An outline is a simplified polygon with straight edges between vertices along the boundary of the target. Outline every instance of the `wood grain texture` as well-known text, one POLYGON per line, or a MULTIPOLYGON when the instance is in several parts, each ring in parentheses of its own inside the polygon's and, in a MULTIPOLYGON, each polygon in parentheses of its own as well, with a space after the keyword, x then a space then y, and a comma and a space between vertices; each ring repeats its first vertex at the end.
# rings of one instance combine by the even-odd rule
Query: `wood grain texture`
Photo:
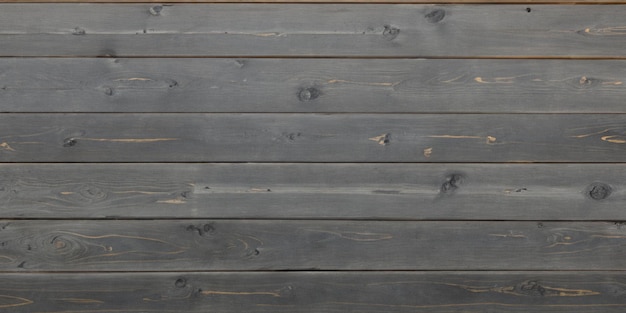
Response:
POLYGON ((98 58, 42 59, 0 58, 0 112, 314 112, 432 113, 443 112, 484 113, 626 113, 623 101, 626 93, 624 69, 626 61, 573 60, 494 60, 298 59, 105 59, 98 58))
POLYGON ((317 219, 485 220, 626 220, 626 187, 623 181, 626 169, 623 165, 565 164, 352 164, 8 164, 0 165, 0 218, 240 218, 317 219))
POLYGON ((624 270, 626 262, 622 256, 626 253, 626 229, 622 223, 604 222, 441 222, 327 221, 243 220, 64 221, 44 220, 33 221, 5 220, 0 225, 0 271, 157 271, 176 270, 197 271, 301 270, 624 270))
POLYGON ((623 20, 626 7, 619 5, 587 6, 529 5, 402 5, 294 4, 290 5, 270 4, 176 4, 172 5, 138 4, 13 4, 4 3, 0 12, 0 56, 273 56, 310 56, 459 57, 477 56, 490 57, 532 56, 537 57, 624 57, 623 20))
POLYGON ((430 312, 440 313, 457 312, 492 312, 515 313, 521 312, 598 313, 623 312, 626 302, 624 298, 626 277, 623 273, 487 272, 480 273, 458 272, 427 273, 421 272, 360 272, 236 273, 159 273, 107 274, 1 274, 0 279, 11 284, 0 287, 0 307, 14 313, 31 312, 187 312, 270 312, 307 313, 330 312, 430 312))
POLYGON ((626 115, 612 114, 571 115, 537 114, 524 115, 510 114, 417 115, 412 114, 218 114, 0 114, 0 162, 273 162, 525 162, 538 161, 561 162, 624 162, 626 158, 626 115))

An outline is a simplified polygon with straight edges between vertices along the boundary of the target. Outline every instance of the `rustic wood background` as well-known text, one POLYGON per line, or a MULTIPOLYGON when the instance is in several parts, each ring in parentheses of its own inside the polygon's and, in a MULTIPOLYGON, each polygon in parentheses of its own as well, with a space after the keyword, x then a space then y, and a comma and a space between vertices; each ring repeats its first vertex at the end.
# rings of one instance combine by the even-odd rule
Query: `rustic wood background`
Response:
POLYGON ((626 10, 623 1, 405 0, 382 1, 216 0, 155 2, 116 0, 0 1, 0 311, 22 313, 181 312, 211 313, 503 312, 624 313, 626 306, 626 10))

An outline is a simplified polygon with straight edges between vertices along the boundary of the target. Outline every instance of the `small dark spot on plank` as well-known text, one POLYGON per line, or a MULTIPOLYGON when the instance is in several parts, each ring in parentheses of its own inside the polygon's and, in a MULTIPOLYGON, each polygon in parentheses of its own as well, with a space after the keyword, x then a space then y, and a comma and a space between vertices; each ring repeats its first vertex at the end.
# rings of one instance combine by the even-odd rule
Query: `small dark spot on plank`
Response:
POLYGON ((523 191, 527 191, 529 189, 525 188, 518 188, 520 189, 516 189, 515 192, 519 192, 518 193, 523 191))
POLYGON ((105 95, 110 96, 114 95, 114 89, 110 87, 105 87, 104 90, 105 95))
POLYGON ((163 6, 159 5, 154 5, 156 6, 152 6, 149 10, 149 13, 154 16, 160 16, 163 8, 163 6))
POLYGON ((526 10, 526 12, 530 13, 532 10, 530 7, 527 7, 526 10))
POLYGON ((537 224, 537 228, 543 228, 544 226, 544 224, 542 222, 538 222, 537 224))
POLYGON ((428 13, 424 16, 429 23, 437 23, 443 20, 446 14, 444 9, 436 9, 428 13))
POLYGON ((86 33, 87 32, 83 29, 79 27, 75 27, 72 31, 72 34, 75 35, 85 35, 86 33))
POLYGON ((389 25, 385 25, 384 28, 383 33, 383 37, 388 40, 390 41, 394 39, 399 35, 400 31, 400 29, 396 27, 389 25))
POLYGON ((26 263, 27 262, 23 261, 16 267, 19 268, 24 268, 24 267, 26 263))
POLYGON ((187 281, 186 278, 182 277, 180 278, 178 278, 175 282, 175 286, 179 288, 183 288, 187 285, 187 281))
POLYGON ((455 192, 460 186, 465 177, 464 176, 463 174, 458 173, 454 173, 449 175, 448 175, 445 182, 441 185, 440 192, 442 194, 451 194, 455 192))
POLYGON ((307 88, 301 88, 298 93, 297 96, 299 100, 304 102, 309 101, 315 100, 316 99, 320 96, 320 92, 317 88, 311 87, 307 88))
POLYGON ((0 225, 0 230, 3 230, 7 228, 11 223, 7 223, 0 225))
POLYGON ((30 251, 32 250, 32 247, 29 243, 27 246, 27 250, 30 251))
POLYGON ((66 138, 63 143, 63 147, 72 147, 76 145, 77 144, 77 140, 74 138, 66 138))
POLYGON ((260 250, 259 249, 255 249, 254 251, 254 255, 256 256, 260 254, 260 250))
POLYGON ((603 183, 598 182, 594 183, 593 183, 587 187, 586 193, 591 199, 596 200, 601 200, 605 199, 610 196, 612 192, 612 188, 608 185, 603 183))

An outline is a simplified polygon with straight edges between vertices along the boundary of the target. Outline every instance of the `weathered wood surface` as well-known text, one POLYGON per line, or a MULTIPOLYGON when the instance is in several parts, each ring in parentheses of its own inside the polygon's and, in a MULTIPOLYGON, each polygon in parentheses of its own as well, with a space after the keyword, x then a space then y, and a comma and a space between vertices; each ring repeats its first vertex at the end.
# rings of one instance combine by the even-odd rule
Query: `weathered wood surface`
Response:
POLYGON ((626 115, 614 114, 567 115, 543 114, 465 114, 461 115, 403 114, 336 114, 332 115, 312 114, 5 114, 0 116, 0 162, 228 162, 507 162, 547 161, 552 162, 626 162, 626 115))
POLYGON ((622 313, 626 307, 626 276, 622 273, 593 273, 567 272, 561 273, 531 272, 448 272, 434 273, 412 272, 356 272, 238 273, 148 273, 118 274, 1 274, 0 278, 4 283, 0 289, 0 308, 16 313, 29 312, 198 312, 268 312, 308 313, 331 312, 431 312, 439 313, 458 312, 501 312, 506 313, 531 312, 588 313, 593 312, 622 313))
POLYGON ((623 165, 569 164, 292 164, 166 164, 0 164, 0 218, 237 218, 326 219, 473 220, 626 220, 626 187, 623 180, 626 170, 623 165))
POLYGON ((171 5, 141 4, 5 4, 0 9, 0 56, 275 56, 459 57, 476 56, 499 57, 624 57, 623 20, 626 7, 619 5, 588 6, 528 5, 398 5, 298 4, 289 5, 271 4, 177 4, 171 5))
POLYGON ((484 113, 609 113, 625 113, 626 107, 622 104, 626 94, 625 61, 605 60, 427 60, 405 59, 127 59, 76 58, 66 59, 40 59, 0 58, 0 112, 314 112, 398 112, 430 113, 445 112, 484 113))
POLYGON ((626 229, 622 223, 606 222, 472 222, 328 221, 244 220, 166 220, 138 221, 132 220, 104 221, 4 220, 0 226, 0 271, 95 271, 234 270, 238 271, 255 270, 623 270, 626 262, 623 256, 626 251, 626 229))

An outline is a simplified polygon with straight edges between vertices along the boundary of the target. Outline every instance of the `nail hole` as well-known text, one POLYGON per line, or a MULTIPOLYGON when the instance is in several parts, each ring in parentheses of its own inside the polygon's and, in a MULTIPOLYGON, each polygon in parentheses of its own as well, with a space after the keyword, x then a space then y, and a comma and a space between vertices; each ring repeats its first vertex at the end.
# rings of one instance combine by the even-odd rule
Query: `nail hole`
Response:
POLYGON ((526 12, 530 13, 532 10, 530 7, 527 7, 526 10, 526 12))

